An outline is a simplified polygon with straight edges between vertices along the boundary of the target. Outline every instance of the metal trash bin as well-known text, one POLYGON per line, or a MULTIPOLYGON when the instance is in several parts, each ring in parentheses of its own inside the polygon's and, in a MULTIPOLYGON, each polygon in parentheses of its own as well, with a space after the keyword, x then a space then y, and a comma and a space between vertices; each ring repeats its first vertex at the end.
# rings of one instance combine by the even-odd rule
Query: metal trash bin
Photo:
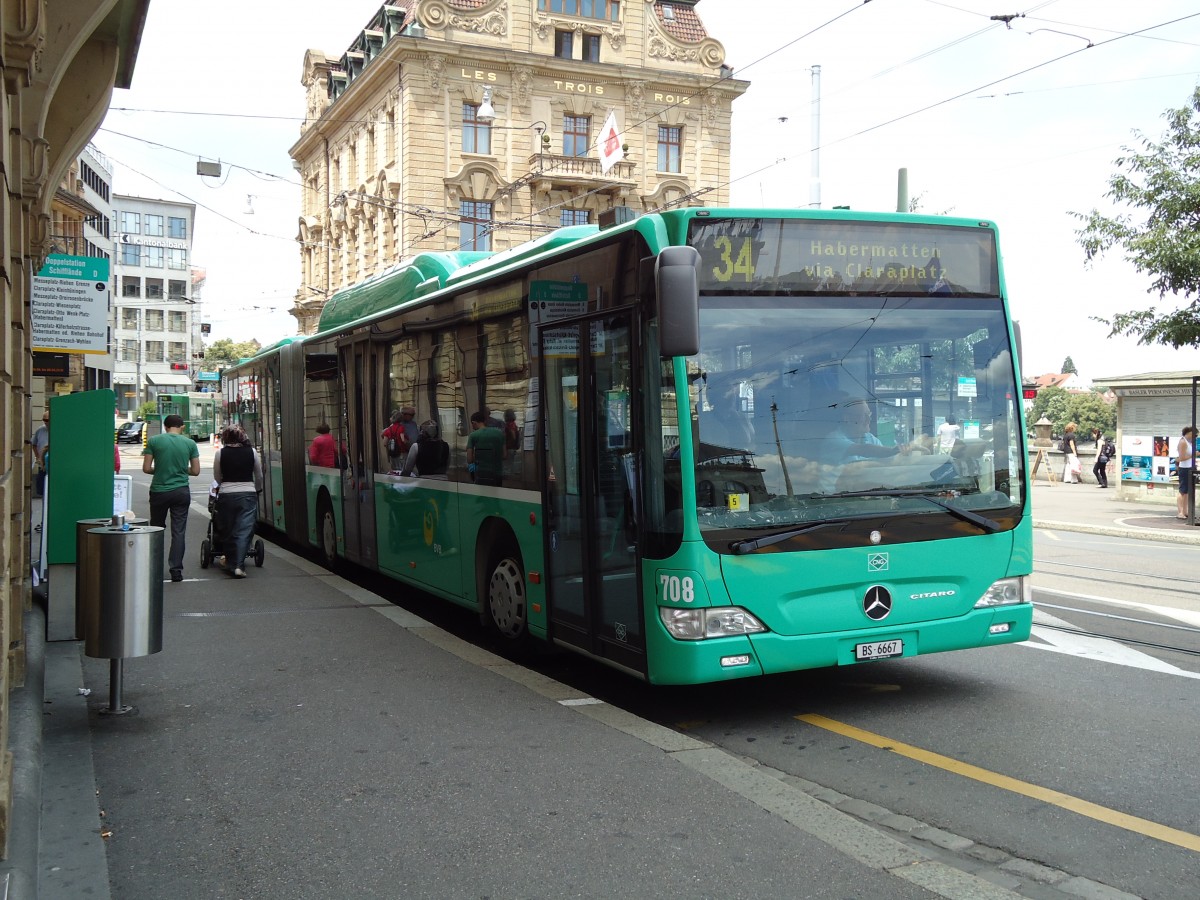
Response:
POLYGON ((127 530, 111 526, 86 530, 81 600, 84 649, 86 657, 120 659, 150 655, 161 651, 163 623, 163 565, 164 528, 157 526, 132 526, 127 530))
MULTIPOLYGON (((86 556, 86 534, 91 529, 111 525, 113 517, 77 520, 75 580, 75 640, 82 640, 84 635, 82 591, 85 582, 86 556)), ((131 518, 126 520, 130 526, 142 526, 150 524, 147 518, 131 518)))

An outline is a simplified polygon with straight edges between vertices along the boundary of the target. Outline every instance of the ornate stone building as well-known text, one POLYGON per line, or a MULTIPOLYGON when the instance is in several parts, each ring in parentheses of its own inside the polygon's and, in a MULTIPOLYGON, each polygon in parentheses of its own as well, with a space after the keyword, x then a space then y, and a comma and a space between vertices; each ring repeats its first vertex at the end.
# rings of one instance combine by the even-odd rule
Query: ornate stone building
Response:
POLYGON ((315 331, 323 303, 333 292, 374 275, 421 251, 462 249, 501 250, 564 224, 596 223, 601 213, 620 205, 642 212, 678 205, 723 205, 728 197, 731 106, 749 83, 732 79, 721 44, 708 35, 696 11, 697 0, 400 0, 381 7, 350 47, 337 58, 309 49, 303 62, 308 109, 300 138, 290 150, 304 186, 300 223, 301 281, 293 310, 303 334, 315 331), (601 140, 611 114, 620 137, 601 140))
POLYGON ((6 190, 0 192, 0 301, 3 307, 0 347, 0 539, 0 640, 7 657, 0 671, 0 847, 5 857, 1 873, 10 895, 36 896, 40 754, 43 707, 41 671, 33 671, 41 654, 27 654, 27 648, 44 637, 44 618, 31 602, 30 559, 31 466, 27 442, 31 435, 32 356, 30 338, 31 273, 38 272, 55 242, 55 195, 106 114, 114 87, 130 87, 149 0, 0 0, 0 34, 5 92, 0 107, 0 157, 6 190))

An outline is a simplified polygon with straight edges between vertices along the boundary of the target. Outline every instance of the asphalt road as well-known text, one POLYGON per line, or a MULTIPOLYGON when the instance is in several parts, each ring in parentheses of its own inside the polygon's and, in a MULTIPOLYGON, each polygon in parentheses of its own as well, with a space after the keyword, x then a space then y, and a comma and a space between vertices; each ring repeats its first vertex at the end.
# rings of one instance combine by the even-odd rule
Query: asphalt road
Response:
MULTIPOLYGON (((725 684, 685 688, 651 688, 576 656, 546 652, 523 660, 527 666, 618 707, 776 772, 904 840, 934 842, 947 854, 963 853, 969 842, 977 863, 991 851, 1044 877, 1049 890, 1079 877, 1141 898, 1195 897, 1200 846, 1200 768, 1194 764, 1200 733, 1200 598, 1190 576, 1200 562, 1200 548, 1097 535, 1039 531, 1035 540, 1035 634, 1030 643, 725 684)), ((477 645, 502 653, 479 631, 476 616, 407 591, 400 604, 477 645)), ((387 584, 365 573, 349 573, 359 584, 386 592, 387 584)))

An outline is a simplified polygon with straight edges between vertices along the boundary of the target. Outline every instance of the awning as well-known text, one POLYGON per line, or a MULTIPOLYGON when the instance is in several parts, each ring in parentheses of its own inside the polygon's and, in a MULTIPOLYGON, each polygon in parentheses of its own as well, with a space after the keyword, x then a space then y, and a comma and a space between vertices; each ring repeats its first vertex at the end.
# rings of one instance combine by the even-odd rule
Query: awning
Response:
POLYGON ((166 373, 147 373, 145 377, 149 383, 158 386, 190 386, 192 382, 190 377, 184 374, 166 373))

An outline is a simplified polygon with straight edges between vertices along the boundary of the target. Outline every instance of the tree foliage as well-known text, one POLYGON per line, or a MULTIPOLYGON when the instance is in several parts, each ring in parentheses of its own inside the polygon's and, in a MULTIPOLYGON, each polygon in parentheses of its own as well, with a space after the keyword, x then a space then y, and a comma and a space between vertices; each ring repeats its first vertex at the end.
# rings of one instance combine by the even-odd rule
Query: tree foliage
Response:
POLYGON ((1103 395, 1094 391, 1084 392, 1071 392, 1059 387, 1049 387, 1039 391, 1026 415, 1027 428, 1032 432, 1034 424, 1044 416, 1053 423, 1052 434, 1062 434, 1068 422, 1076 422, 1080 436, 1087 437, 1093 428, 1099 428, 1105 435, 1116 435, 1116 407, 1104 399, 1103 395))
POLYGON ((221 338, 206 346, 204 359, 206 367, 213 368, 223 365, 233 365, 243 358, 251 357, 261 349, 261 344, 255 339, 235 343, 231 338, 221 338))
POLYGON ((1164 112, 1168 128, 1158 143, 1135 131, 1142 149, 1123 148, 1125 155, 1113 161, 1119 171, 1110 178, 1107 198, 1131 211, 1108 217, 1095 209, 1086 214, 1072 213, 1084 226, 1075 233, 1089 263, 1117 246, 1123 250, 1127 261, 1152 279, 1148 293, 1158 292, 1160 300, 1171 294, 1187 302, 1178 310, 1158 310, 1153 303, 1149 308, 1119 313, 1110 320, 1097 318, 1111 328, 1110 335, 1136 336, 1141 344, 1162 344, 1174 347, 1200 346, 1200 206, 1200 86, 1185 106, 1164 112))
POLYGON ((1067 356, 1062 365, 1061 372, 1060 374, 1064 374, 1068 373, 1073 374, 1078 374, 1078 371, 1071 357, 1067 356))

